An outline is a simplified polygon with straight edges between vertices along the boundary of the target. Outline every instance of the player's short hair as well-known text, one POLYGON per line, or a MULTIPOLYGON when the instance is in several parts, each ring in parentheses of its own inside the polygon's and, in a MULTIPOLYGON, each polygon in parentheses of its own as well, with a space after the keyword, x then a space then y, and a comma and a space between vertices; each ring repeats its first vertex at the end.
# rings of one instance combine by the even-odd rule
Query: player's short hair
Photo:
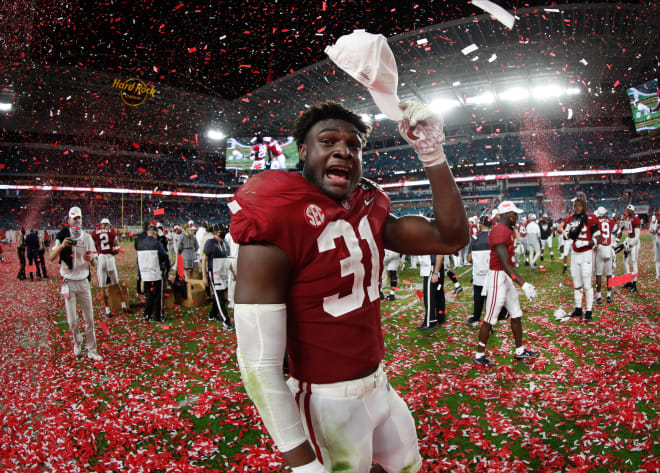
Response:
POLYGON ((299 147, 303 144, 310 129, 319 121, 330 119, 339 119, 350 123, 358 129, 363 145, 366 144, 367 138, 371 130, 371 126, 363 120, 361 116, 339 103, 330 101, 315 104, 303 113, 296 121, 293 131, 293 135, 297 145, 299 147))

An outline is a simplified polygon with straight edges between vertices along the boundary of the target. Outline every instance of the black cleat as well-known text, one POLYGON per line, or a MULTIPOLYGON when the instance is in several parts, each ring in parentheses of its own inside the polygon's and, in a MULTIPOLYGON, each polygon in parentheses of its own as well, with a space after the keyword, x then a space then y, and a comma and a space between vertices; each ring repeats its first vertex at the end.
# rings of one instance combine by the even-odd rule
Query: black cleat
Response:
POLYGON ((458 295, 459 293, 463 291, 463 287, 461 286, 459 286, 455 288, 453 292, 454 295, 458 295))
POLYGON ((436 324, 428 325, 422 324, 417 327, 417 330, 422 331, 432 331, 436 329, 437 327, 437 325, 436 324))
POLYGON ((611 296, 607 296, 606 302, 609 304, 613 303, 612 302, 612 300, 611 296))
POLYGON ((602 302, 602 301, 601 297, 598 297, 594 302, 597 304, 601 304, 602 302))
POLYGON ((636 281, 633 281, 631 284, 630 291, 631 293, 635 293, 637 292, 637 288, 636 281))
POLYGON ((575 308, 573 312, 568 316, 570 317, 582 317, 583 313, 581 308, 575 308))
POLYGON ((567 269, 567 267, 565 264, 562 271, 562 275, 566 273, 567 269))
POLYGON ((467 318, 467 322, 470 326, 475 327, 479 326, 480 318, 473 315, 467 318))
POLYGON ((490 367, 497 367, 496 363, 493 362, 489 360, 484 356, 482 357, 475 357, 473 360, 473 364, 490 367))
POLYGON ((584 321, 587 322, 588 322, 592 320, 592 311, 589 311, 589 310, 585 312, 584 321))
POLYGON ((515 360, 519 361, 533 358, 537 356, 538 356, 538 352, 526 349, 523 353, 515 355, 515 360))

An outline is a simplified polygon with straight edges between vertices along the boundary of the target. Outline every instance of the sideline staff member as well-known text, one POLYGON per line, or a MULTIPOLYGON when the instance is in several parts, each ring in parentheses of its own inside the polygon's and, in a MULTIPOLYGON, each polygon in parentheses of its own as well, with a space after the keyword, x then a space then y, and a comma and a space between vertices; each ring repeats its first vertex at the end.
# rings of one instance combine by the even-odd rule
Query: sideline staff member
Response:
POLYGON ((78 357, 81 353, 82 338, 79 332, 76 305, 79 299, 85 323, 85 335, 88 358, 98 361, 103 358, 98 354, 94 328, 94 318, 89 278, 90 268, 94 266, 96 261, 96 248, 90 235, 82 229, 82 215, 79 207, 75 206, 68 211, 68 226, 63 227, 57 235, 54 250, 50 254, 49 258, 51 262, 59 258, 60 266, 60 273, 63 278, 61 293, 64 297, 67 319, 73 338, 74 355, 78 357))

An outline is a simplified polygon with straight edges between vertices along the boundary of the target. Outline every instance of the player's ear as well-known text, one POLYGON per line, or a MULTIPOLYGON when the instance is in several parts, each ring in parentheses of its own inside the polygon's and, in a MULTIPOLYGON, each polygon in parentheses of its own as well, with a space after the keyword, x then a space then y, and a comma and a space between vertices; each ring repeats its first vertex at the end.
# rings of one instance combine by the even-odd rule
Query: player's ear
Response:
POLYGON ((302 143, 298 148, 299 159, 304 162, 306 160, 307 148, 306 144, 302 143))

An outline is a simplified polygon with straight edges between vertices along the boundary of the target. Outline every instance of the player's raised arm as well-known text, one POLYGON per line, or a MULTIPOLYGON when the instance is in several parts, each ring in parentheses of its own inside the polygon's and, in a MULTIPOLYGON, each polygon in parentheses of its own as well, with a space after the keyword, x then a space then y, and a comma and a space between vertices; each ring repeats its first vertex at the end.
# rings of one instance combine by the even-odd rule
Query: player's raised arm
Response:
POLYGON ((404 118, 399 124, 399 130, 402 136, 415 150, 426 171, 432 192, 432 203, 434 218, 430 220, 419 216, 390 217, 385 230, 385 246, 399 252, 411 254, 450 254, 462 248, 469 242, 469 226, 461 197, 446 159, 443 147, 445 138, 442 118, 431 111, 427 106, 414 102, 401 101, 400 105, 404 118))

